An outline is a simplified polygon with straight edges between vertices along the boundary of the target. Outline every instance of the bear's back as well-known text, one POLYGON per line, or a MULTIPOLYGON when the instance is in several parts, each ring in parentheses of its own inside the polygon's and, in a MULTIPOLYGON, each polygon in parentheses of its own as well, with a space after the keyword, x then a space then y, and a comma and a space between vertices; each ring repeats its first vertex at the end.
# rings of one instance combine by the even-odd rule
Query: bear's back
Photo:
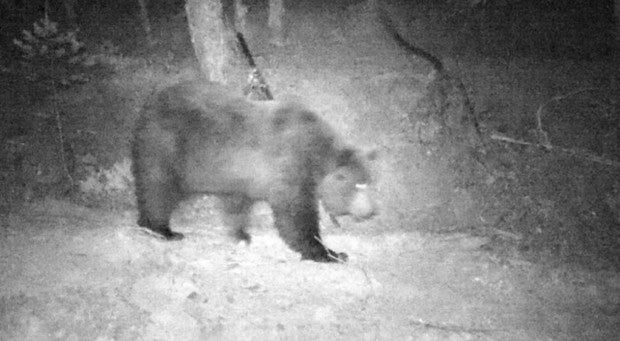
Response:
POLYGON ((250 192, 262 192, 272 184, 284 181, 281 177, 295 177, 310 173, 315 177, 320 177, 333 167, 333 161, 339 141, 331 127, 315 113, 297 101, 249 101, 242 97, 231 95, 231 91, 217 84, 201 81, 181 83, 163 90, 155 97, 152 110, 147 110, 148 120, 168 134, 176 137, 176 164, 188 187, 200 191, 214 191, 251 186, 250 192), (212 174, 207 179, 203 174, 212 174))
POLYGON ((292 146, 296 152, 306 153, 316 148, 328 148, 338 140, 333 129, 315 113, 299 102, 292 100, 282 102, 274 101, 250 101, 240 96, 231 95, 233 92, 218 84, 204 81, 192 81, 178 84, 161 92, 158 98, 158 105, 165 121, 167 115, 184 115, 184 120, 177 117, 169 117, 172 122, 184 122, 183 133, 187 136, 198 134, 204 138, 222 144, 228 143, 234 145, 251 146, 265 150, 276 148, 280 153, 292 146))

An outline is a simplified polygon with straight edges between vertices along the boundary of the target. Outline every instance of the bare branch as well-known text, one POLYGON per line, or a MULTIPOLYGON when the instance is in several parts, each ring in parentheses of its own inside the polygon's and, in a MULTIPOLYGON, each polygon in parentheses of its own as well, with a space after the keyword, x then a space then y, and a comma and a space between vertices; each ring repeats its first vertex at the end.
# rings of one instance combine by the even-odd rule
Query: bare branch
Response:
POLYGON ((588 161, 613 167, 620 168, 620 162, 612 160, 593 154, 587 150, 583 150, 574 148, 566 148, 555 146, 549 145, 547 146, 540 143, 534 143, 516 139, 503 135, 494 133, 489 137, 493 140, 496 140, 516 144, 534 146, 538 147, 542 147, 548 150, 554 149, 554 150, 562 152, 571 156, 587 160, 588 161))

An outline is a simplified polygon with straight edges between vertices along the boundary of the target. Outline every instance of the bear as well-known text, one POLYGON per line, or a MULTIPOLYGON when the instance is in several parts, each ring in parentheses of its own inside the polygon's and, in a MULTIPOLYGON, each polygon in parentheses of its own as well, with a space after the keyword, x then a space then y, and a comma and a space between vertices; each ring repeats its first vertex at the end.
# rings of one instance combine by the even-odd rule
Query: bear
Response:
POLYGON ((318 206, 320 200, 331 217, 348 215, 357 220, 367 220, 377 213, 377 208, 368 191, 372 179, 367 162, 375 158, 376 152, 366 152, 343 142, 335 130, 314 112, 298 101, 250 101, 241 96, 235 96, 224 86, 204 80, 181 81, 156 93, 147 99, 136 122, 132 144, 132 170, 135 181, 135 192, 139 214, 138 225, 146 228, 167 240, 180 240, 184 235, 170 229, 171 214, 181 201, 198 194, 214 195, 220 199, 224 215, 224 222, 233 229, 232 233, 238 239, 250 243, 250 236, 246 231, 251 206, 258 201, 265 201, 272 208, 274 225, 283 241, 293 250, 301 254, 301 259, 319 262, 346 262, 349 255, 326 248, 321 241, 318 206))

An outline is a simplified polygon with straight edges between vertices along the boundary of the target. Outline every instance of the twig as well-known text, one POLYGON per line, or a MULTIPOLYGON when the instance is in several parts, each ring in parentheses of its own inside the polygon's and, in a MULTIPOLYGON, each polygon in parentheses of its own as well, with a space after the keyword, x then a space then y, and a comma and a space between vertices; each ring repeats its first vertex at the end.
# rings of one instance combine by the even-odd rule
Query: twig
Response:
POLYGON ((417 325, 425 328, 441 330, 441 331, 454 332, 454 333, 463 332, 477 334, 484 334, 497 332, 508 331, 505 329, 496 329, 474 328, 469 328, 457 325, 448 324, 442 323, 440 324, 428 322, 422 319, 418 319, 410 322, 413 325, 417 325))
POLYGON ((562 152, 571 156, 580 158, 596 163, 617 168, 620 168, 620 162, 612 160, 593 154, 587 150, 583 150, 566 148, 550 145, 546 146, 542 144, 529 142, 512 138, 501 134, 494 133, 489 137, 493 140, 496 140, 516 144, 534 146, 539 147, 543 147, 549 150, 554 149, 562 152))
POLYGON ((543 128, 542 117, 543 109, 552 102, 556 101, 560 101, 579 93, 588 91, 597 90, 597 88, 586 88, 573 91, 566 94, 553 97, 541 105, 536 112, 536 119, 537 125, 536 130, 539 143, 534 143, 512 138, 501 134, 493 133, 490 138, 492 139, 516 144, 542 147, 548 150, 554 149, 570 155, 574 157, 578 157, 589 161, 613 167, 620 168, 620 162, 612 160, 593 154, 590 151, 571 148, 565 148, 552 145, 547 133, 543 128))
MULTIPOLYGON (((374 288, 372 280, 364 267, 359 266, 357 267, 361 270, 372 293, 372 296, 376 296, 375 288, 374 288)), ((328 256, 333 259, 334 259, 338 262, 343 263, 345 263, 342 259, 335 257, 329 253, 329 250, 318 236, 314 236, 314 237, 328 252, 328 256)), ((371 295, 367 295, 364 299, 364 303, 367 303, 371 295)))
POLYGON ((538 144, 520 140, 515 139, 502 135, 494 133, 490 136, 491 139, 496 140, 507 142, 515 144, 526 145, 535 146, 539 146, 538 144))
POLYGON ((67 177, 70 183, 72 190, 75 186, 74 180, 68 167, 68 162, 65 150, 65 142, 60 113, 59 109, 55 109, 55 115, 58 133, 59 137, 60 151, 62 161, 64 170, 67 177))
POLYGON ((511 232, 506 231, 493 227, 488 226, 487 229, 491 231, 493 233, 507 239, 511 239, 519 241, 523 238, 519 235, 511 232))
POLYGON ((552 98, 541 105, 536 112, 536 116, 537 126, 536 130, 538 137, 539 141, 540 141, 538 145, 543 147, 549 150, 553 147, 549 139, 547 132, 543 128, 542 121, 542 117, 543 109, 547 106, 552 102, 560 101, 578 93, 587 91, 596 90, 598 89, 594 88, 585 88, 573 91, 563 95, 559 95, 552 98))

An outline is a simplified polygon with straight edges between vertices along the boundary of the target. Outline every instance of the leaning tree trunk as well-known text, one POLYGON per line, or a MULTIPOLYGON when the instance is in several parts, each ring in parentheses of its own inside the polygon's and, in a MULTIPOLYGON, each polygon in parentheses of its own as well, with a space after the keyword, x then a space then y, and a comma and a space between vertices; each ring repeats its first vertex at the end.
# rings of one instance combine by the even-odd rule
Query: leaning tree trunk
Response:
POLYGON ((234 0, 234 29, 238 32, 246 32, 246 17, 248 10, 247 6, 243 5, 242 0, 234 0))
MULTIPOLYGON (((186 0, 186 9, 187 17, 192 44, 202 73, 209 80, 225 84, 237 85, 243 77, 237 71, 240 64, 236 48, 237 41, 234 30, 226 25, 222 3, 220 0, 186 0)), ((221 0, 228 6, 230 0, 221 0)))

